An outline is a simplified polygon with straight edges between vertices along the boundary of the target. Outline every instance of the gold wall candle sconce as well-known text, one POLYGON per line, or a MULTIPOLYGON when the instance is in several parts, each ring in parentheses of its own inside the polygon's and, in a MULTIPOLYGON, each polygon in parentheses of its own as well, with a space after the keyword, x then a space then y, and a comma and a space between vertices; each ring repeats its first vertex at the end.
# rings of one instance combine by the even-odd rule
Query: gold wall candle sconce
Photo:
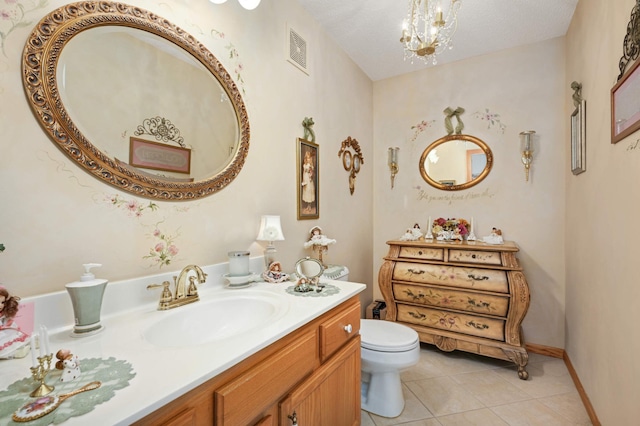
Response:
POLYGON ((398 155, 399 147, 390 147, 388 150, 388 165, 390 170, 391 176, 391 187, 393 190, 394 186, 395 177, 399 170, 398 161, 398 155))
POLYGON ((536 132, 532 130, 528 131, 524 131, 520 133, 521 145, 521 151, 522 153, 521 160, 524 165, 525 169, 525 180, 528 181, 529 177, 530 169, 533 158, 534 146, 533 142, 533 138, 536 132))

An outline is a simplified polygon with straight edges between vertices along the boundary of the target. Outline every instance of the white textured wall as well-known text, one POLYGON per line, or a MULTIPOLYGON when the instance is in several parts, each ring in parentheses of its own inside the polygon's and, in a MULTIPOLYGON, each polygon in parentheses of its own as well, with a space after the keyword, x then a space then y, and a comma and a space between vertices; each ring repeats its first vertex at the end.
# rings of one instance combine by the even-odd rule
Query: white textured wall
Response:
POLYGON ((143 208, 138 218, 126 208, 127 203, 147 208, 150 200, 138 199, 102 183, 73 164, 49 139, 33 117, 23 91, 20 67, 23 47, 32 27, 46 14, 66 2, 50 1, 42 8, 35 8, 32 0, 19 0, 0 5, 0 11, 15 20, 0 19, 0 30, 4 38, 4 52, 0 52, 0 126, 2 133, 0 164, 0 185, 1 213, 0 240, 7 248, 0 256, 0 282, 21 297, 60 290, 79 277, 81 264, 90 261, 104 263, 96 275, 114 280, 156 273, 159 267, 145 257, 158 241, 152 234, 156 227, 173 238, 180 252, 162 270, 178 270, 189 263, 208 264, 226 261, 229 250, 250 249, 253 255, 260 255, 263 249, 255 242, 261 214, 280 214, 286 241, 275 243, 286 270, 292 270, 297 259, 311 253, 302 247, 312 226, 319 225, 336 241, 325 258, 328 262, 349 265, 352 280, 371 284, 372 234, 372 84, 365 74, 325 35, 295 0, 264 1, 255 11, 244 11, 235 0, 222 5, 192 0, 153 1, 133 0, 129 3, 148 9, 180 26, 203 42, 236 78, 239 70, 251 127, 250 151, 242 172, 225 190, 204 199, 182 203, 156 202, 158 209, 143 208), (316 141, 320 146, 320 220, 297 221, 296 215, 296 138, 303 135, 302 121, 305 116, 314 117, 316 141), (340 143, 349 136, 359 140, 365 160, 358 176, 354 196, 349 195, 347 175, 337 155, 340 143), (309 41, 310 77, 285 61, 285 35, 287 22, 309 41), (240 57, 230 58, 229 45, 234 46, 240 57), (107 199, 116 195, 124 204, 112 204, 107 199), (211 29, 224 33, 224 39, 216 38, 211 29), (21 19, 18 4, 28 12, 21 19), (29 23, 9 30, 14 22, 29 23))
MULTIPOLYGON (((605 2, 594 0, 580 0, 567 35, 567 68, 565 89, 575 80, 583 84, 582 94, 586 100, 586 115, 587 171, 575 177, 566 169, 567 192, 566 241, 567 276, 566 309, 566 350, 602 425, 626 425, 637 424, 640 413, 638 398, 640 394, 640 367, 636 357, 640 352, 640 313, 635 304, 640 297, 639 279, 637 275, 639 227, 636 222, 640 206, 640 193, 636 187, 640 177, 640 133, 636 132, 615 145, 611 144, 611 117, 610 90, 617 81, 619 61, 623 54, 623 42, 632 9, 636 2, 632 0, 618 0, 605 2)), ((569 115, 574 108, 567 95, 565 115, 569 115)))
MULTIPOLYGON (((493 227, 502 228, 505 239, 515 241, 520 247, 519 257, 531 289, 531 306, 523 324, 526 342, 563 348, 565 335, 564 316, 565 269, 564 256, 564 227, 565 215, 564 184, 567 161, 565 127, 568 118, 565 114, 564 38, 557 38, 533 45, 512 49, 440 66, 374 83, 374 133, 375 145, 374 208, 374 273, 375 277, 388 248, 386 241, 400 237, 406 228, 417 222, 426 230, 428 218, 451 217, 473 218, 477 237, 488 235, 493 227), (429 144, 446 134, 443 109, 461 107, 467 111, 461 116, 465 126, 463 133, 478 137, 488 144, 494 155, 494 166, 488 177, 478 185, 468 190, 450 192, 433 189, 421 177, 418 170, 419 156, 429 144), (529 183, 525 181, 524 169, 520 161, 519 133, 525 130, 536 130, 536 150, 529 183), (394 190, 390 188, 389 173, 385 170, 388 146, 399 146, 399 170, 394 190), (474 113, 499 113, 499 122, 484 121, 474 113), (432 124, 415 138, 415 126, 423 120, 432 124)), ((375 297, 381 297, 377 286, 375 297)))

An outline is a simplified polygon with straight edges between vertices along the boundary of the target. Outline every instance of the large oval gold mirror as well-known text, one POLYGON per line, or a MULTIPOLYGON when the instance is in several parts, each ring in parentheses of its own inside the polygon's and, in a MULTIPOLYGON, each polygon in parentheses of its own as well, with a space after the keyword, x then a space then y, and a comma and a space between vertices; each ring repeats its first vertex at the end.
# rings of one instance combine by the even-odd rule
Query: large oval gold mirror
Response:
POLYGON ((228 185, 240 172, 248 152, 250 132, 246 109, 239 90, 226 70, 207 48, 180 28, 149 11, 122 3, 88 1, 69 4, 55 10, 43 18, 29 36, 23 54, 23 84, 35 115, 52 140, 74 161, 94 176, 120 189, 148 198, 166 200, 191 200, 212 194, 228 185))
POLYGON ((482 181, 490 172, 493 162, 492 152, 486 143, 476 137, 468 135, 449 135, 435 141, 425 149, 420 158, 419 169, 423 179, 433 187, 444 190, 460 190, 472 187, 482 181))

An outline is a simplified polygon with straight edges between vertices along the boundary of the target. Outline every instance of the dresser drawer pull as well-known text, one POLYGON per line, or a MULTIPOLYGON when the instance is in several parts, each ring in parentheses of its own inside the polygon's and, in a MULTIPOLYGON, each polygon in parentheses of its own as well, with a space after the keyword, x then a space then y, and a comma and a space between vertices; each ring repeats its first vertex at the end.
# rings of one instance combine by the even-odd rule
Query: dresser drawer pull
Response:
POLYGON ((349 334, 353 331, 353 328, 351 324, 346 324, 348 325, 344 326, 344 330, 349 334))
POLYGON ((489 280, 489 277, 487 276, 477 276, 473 274, 469 274, 468 277, 469 278, 470 278, 473 280, 478 281, 489 280))
POLYGON ((415 270, 411 268, 408 268, 408 272, 418 275, 423 274, 426 272, 423 270, 415 270))

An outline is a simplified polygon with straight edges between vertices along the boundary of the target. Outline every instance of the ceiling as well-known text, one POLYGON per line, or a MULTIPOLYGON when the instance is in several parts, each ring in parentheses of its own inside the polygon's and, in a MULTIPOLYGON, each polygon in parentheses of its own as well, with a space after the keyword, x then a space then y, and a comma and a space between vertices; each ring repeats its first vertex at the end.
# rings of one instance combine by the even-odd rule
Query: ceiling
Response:
MULTIPOLYGON (((405 61, 400 39, 402 22, 407 15, 409 6, 408 0, 297 0, 370 78, 375 81, 419 70, 434 65, 425 65, 421 60, 405 61)), ((458 28, 453 40, 453 49, 438 56, 438 65, 514 47, 533 43, 565 35, 577 4, 578 0, 463 0, 458 15, 458 28)))

